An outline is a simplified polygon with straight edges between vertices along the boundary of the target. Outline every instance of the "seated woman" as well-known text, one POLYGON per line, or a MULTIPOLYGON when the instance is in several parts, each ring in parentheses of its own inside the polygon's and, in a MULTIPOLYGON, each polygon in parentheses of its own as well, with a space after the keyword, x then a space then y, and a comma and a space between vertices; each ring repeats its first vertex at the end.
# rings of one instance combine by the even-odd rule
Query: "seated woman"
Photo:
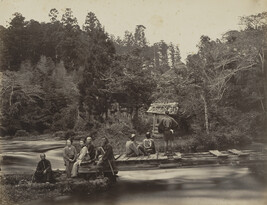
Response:
POLYGON ((147 154, 155 154, 156 152, 155 143, 153 139, 152 140, 150 132, 147 132, 146 135, 146 139, 143 140, 143 144, 142 145, 144 149, 147 154))
POLYGON ((130 137, 130 141, 129 139, 126 143, 126 156, 131 157, 136 157, 142 155, 147 155, 147 154, 142 146, 138 145, 136 145, 135 140, 135 134, 132 134, 130 137))
POLYGON ((80 140, 80 146, 82 147, 80 153, 78 155, 77 160, 73 165, 71 173, 71 177, 77 177, 78 171, 78 167, 79 167, 81 163, 84 159, 88 151, 87 147, 84 141, 85 140, 80 140))

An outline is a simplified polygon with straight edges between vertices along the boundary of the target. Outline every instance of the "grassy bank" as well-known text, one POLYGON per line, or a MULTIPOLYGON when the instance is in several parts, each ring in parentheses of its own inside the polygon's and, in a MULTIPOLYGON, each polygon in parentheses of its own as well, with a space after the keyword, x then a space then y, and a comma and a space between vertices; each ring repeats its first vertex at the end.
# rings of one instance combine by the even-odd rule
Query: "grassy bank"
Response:
POLYGON ((87 180, 83 179, 68 180, 61 174, 57 174, 56 183, 45 184, 41 183, 31 183, 31 175, 27 174, 12 174, 8 175, 0 176, 1 195, 0 204, 4 205, 8 205, 21 204, 28 201, 52 198, 68 194, 78 194, 89 195, 96 192, 100 191, 104 191, 108 189, 111 184, 110 180, 108 178, 87 180))

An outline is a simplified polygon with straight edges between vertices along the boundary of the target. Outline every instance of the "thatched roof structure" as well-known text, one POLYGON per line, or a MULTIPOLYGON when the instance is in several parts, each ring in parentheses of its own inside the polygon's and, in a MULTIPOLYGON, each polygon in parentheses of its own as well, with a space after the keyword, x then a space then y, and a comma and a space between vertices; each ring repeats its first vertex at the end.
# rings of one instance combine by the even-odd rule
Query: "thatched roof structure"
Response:
POLYGON ((178 103, 174 102, 172 103, 152 103, 148 110, 147 109, 147 113, 158 114, 165 114, 165 111, 169 110, 169 114, 173 115, 177 115, 178 113, 178 103))

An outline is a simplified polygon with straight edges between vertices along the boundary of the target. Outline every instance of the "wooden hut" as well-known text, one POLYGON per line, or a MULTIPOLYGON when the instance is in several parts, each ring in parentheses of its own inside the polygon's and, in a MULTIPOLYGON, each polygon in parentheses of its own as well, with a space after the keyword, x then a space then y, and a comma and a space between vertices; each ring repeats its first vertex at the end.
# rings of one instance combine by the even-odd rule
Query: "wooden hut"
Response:
POLYGON ((152 134, 154 135, 158 135, 158 125, 161 119, 165 114, 165 111, 169 111, 169 114, 173 116, 178 115, 178 103, 176 102, 172 102, 174 103, 155 103, 151 104, 151 105, 147 111, 148 114, 152 116, 153 116, 153 123, 152 134))

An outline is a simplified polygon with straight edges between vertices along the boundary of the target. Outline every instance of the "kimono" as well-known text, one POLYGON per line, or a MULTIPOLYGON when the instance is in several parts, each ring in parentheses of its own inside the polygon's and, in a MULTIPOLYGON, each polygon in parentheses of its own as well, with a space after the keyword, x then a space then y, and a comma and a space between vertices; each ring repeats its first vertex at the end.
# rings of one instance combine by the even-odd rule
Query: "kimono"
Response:
POLYGON ((81 163, 84 159, 87 154, 88 150, 87 146, 83 146, 83 147, 80 152, 76 162, 73 165, 71 172, 71 177, 76 177, 78 174, 78 167, 79 167, 81 163))
POLYGON ((40 161, 39 162, 37 166, 36 171, 34 175, 35 180, 38 184, 39 183, 51 182, 52 178, 52 170, 50 161, 46 159, 44 159, 40 161))
POLYGON ((96 149, 94 145, 92 144, 88 145, 87 146, 88 150, 87 155, 85 160, 87 161, 95 159, 96 153, 96 149))
POLYGON ((71 171, 72 169, 77 156, 76 148, 72 145, 70 147, 66 146, 63 151, 63 156, 66 168, 66 173, 68 178, 72 177, 71 176, 71 171))
POLYGON ((107 145, 98 148, 98 154, 96 155, 100 155, 102 156, 100 160, 98 161, 97 166, 97 167, 99 171, 103 171, 103 169, 111 169, 111 167, 114 171, 115 166, 114 162, 115 160, 112 146, 109 144, 105 144, 107 145))

